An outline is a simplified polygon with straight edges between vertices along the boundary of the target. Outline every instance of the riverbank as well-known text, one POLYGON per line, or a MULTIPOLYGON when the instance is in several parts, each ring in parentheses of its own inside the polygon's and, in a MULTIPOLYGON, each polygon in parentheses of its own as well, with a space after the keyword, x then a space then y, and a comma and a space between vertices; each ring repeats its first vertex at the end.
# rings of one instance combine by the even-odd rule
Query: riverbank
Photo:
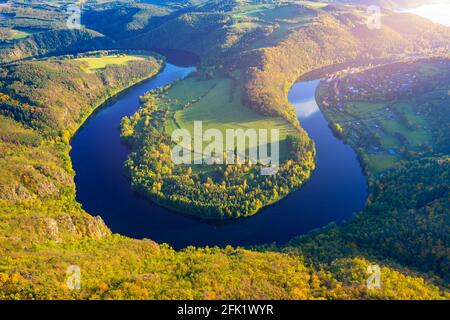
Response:
MULTIPOLYGON (((142 210, 125 202, 131 187, 125 176, 120 174, 129 151, 120 141, 118 127, 122 110, 136 106, 140 92, 128 100, 123 95, 120 106, 103 109, 88 120, 72 141, 81 144, 72 150, 88 160, 82 164, 88 176, 107 178, 93 180, 85 191, 99 206, 103 202, 114 205, 85 212, 74 198, 75 192, 67 145, 60 137, 48 144, 42 142, 48 128, 41 128, 43 123, 55 131, 65 129, 82 104, 70 89, 81 83, 92 96, 104 90, 94 76, 84 83, 68 76, 65 64, 50 64, 50 68, 35 69, 42 63, 35 61, 21 69, 12 85, 1 88, 3 109, 12 86, 22 83, 20 93, 49 94, 35 106, 24 103, 10 104, 0 117, 0 196, 20 196, 21 202, 14 199, 0 200, 0 299, 109 299, 279 299, 448 299, 448 188, 448 156, 408 163, 385 177, 370 198, 369 207, 344 224, 310 232, 289 248, 267 244, 251 250, 226 246, 235 243, 276 241, 283 244, 283 238, 331 220, 335 221, 344 210, 333 206, 331 218, 320 211, 326 197, 335 195, 321 188, 296 199, 292 206, 285 206, 291 196, 269 208, 279 208, 272 214, 265 215, 265 209, 252 218, 226 222, 225 226, 215 224, 205 227, 188 217, 164 229, 164 224, 181 217, 141 198, 142 210), (381 272, 381 287, 375 290, 366 284, 369 270, 381 272), (158 238, 159 244, 151 240, 137 240, 117 233, 126 234, 126 228, 133 230, 136 238, 158 238), (75 291, 67 281, 81 274, 80 287, 75 291), (92 135, 83 136, 96 121, 100 129, 92 135), (177 243, 176 250, 163 243, 165 238, 177 243), (124 153, 117 153, 110 143, 116 143, 124 153), (108 229, 98 214, 102 215, 116 235, 108 229), (225 248, 210 247, 208 243, 218 243, 225 248), (299 206, 313 199, 310 208, 299 206), (43 90, 32 83, 46 84, 43 90), (126 189, 110 189, 121 185, 126 189)), ((350 5, 342 7, 331 5, 320 10, 330 19, 323 24, 316 20, 306 33, 291 28, 307 24, 304 7, 273 3, 252 5, 242 1, 227 2, 225 6, 210 2, 184 8, 167 3, 168 15, 155 17, 145 4, 109 3, 108 10, 95 12, 95 28, 115 37, 152 33, 153 37, 139 38, 135 43, 193 49, 217 62, 217 70, 228 72, 237 64, 246 72, 264 72, 253 82, 259 108, 280 102, 289 107, 287 96, 294 79, 292 69, 300 74, 322 61, 324 66, 341 61, 342 53, 357 54, 352 48, 369 48, 377 55, 387 43, 389 51, 402 52, 408 48, 428 47, 447 41, 447 36, 422 19, 383 16, 390 32, 381 35, 376 31, 354 35, 355 27, 366 31, 364 13, 350 5), (283 42, 287 35, 301 47, 289 46, 276 50, 269 48, 283 42), (317 41, 301 41, 306 37, 317 41)), ((32 14, 52 18, 54 11, 33 0, 26 3, 32 14)), ((78 40, 65 32, 50 32, 32 39, 49 39, 53 36, 78 40)), ((61 42, 47 41, 40 46, 40 50, 53 51, 61 42)), ((337 177, 338 187, 346 187, 347 176, 337 177)), ((89 1, 83 10, 83 16, 88 15, 93 3, 89 1)), ((130 90, 146 91, 146 82, 130 90)), ((87 42, 75 42, 73 48, 80 50, 87 42)), ((2 65, 1 77, 11 67, 2 65)), ((83 172, 77 169, 76 179, 84 177, 83 172)), ((346 199, 335 198, 330 205, 346 199)), ((161 79, 162 73, 147 83, 161 79)), ((222 103, 224 95, 215 98, 222 103)), ((335 152, 328 160, 334 162, 335 152)))
MULTIPOLYGON (((170 211, 132 192, 129 180, 122 174, 123 164, 130 152, 121 142, 117 127, 123 116, 132 114, 139 108, 138 97, 150 89, 152 85, 139 88, 128 97, 124 96, 97 117, 92 118, 79 134, 73 144, 72 156, 75 170, 78 194, 77 199, 87 211, 100 214, 110 228, 115 232, 135 238, 150 238, 160 243, 165 242, 176 248, 182 248, 190 245, 203 246, 251 245, 276 242, 283 243, 295 236, 323 226, 329 223, 348 219, 363 207, 366 199, 366 183, 355 154, 351 149, 333 136, 326 122, 319 112, 313 117, 300 118, 302 125, 308 127, 316 141, 317 155, 317 166, 311 178, 299 191, 293 192, 282 200, 263 209, 255 216, 237 221, 208 221, 170 211), (90 156, 94 152, 98 154, 94 157, 90 156)), ((301 109, 305 101, 314 101, 314 94, 316 83, 306 85, 294 86, 290 95, 290 101, 301 109)))

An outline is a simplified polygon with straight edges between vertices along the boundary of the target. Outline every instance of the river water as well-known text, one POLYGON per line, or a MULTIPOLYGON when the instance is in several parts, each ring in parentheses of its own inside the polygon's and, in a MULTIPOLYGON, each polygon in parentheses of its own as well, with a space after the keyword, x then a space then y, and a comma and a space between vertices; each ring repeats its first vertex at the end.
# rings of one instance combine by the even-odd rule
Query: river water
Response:
POLYGON ((120 139, 119 126, 121 118, 133 114, 139 107, 138 98, 147 91, 164 85, 189 74, 194 68, 167 64, 164 70, 154 78, 130 89, 89 118, 73 138, 71 156, 76 175, 77 199, 86 211, 94 215, 100 215, 113 232, 135 238, 148 238, 161 243, 165 242, 177 249, 190 245, 201 246, 225 245, 242 246, 277 242, 281 245, 296 236, 326 225, 331 222, 339 222, 349 218, 355 213, 362 209, 367 198, 366 181, 355 153, 349 146, 344 144, 333 135, 315 102, 314 93, 319 81, 300 82, 294 85, 289 93, 289 100, 295 107, 302 125, 315 141, 317 150, 317 165, 311 179, 298 191, 270 207, 265 208, 253 217, 230 221, 207 221, 173 212, 157 205, 132 192, 129 182, 123 173, 123 164, 130 152, 120 139))

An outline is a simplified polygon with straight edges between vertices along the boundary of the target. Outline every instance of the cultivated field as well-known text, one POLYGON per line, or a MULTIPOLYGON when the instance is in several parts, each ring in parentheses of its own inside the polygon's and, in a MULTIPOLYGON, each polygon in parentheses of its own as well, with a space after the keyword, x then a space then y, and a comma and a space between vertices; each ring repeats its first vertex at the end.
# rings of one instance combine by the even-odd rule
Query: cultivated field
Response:
MULTIPOLYGON (((164 102, 175 112, 173 119, 169 121, 165 128, 166 132, 171 134, 174 129, 181 128, 188 130, 194 138, 194 121, 202 121, 203 125, 203 131, 210 129, 217 129, 221 131, 224 137, 227 129, 243 129, 241 130, 253 129, 257 130, 264 129, 278 129, 280 141, 280 158, 285 160, 287 151, 284 145, 284 140, 289 133, 295 133, 295 128, 285 120, 280 117, 268 117, 260 114, 250 109, 242 104, 242 94, 241 90, 242 86, 239 82, 233 79, 223 77, 215 78, 212 80, 201 80, 191 77, 176 84, 170 89, 164 98, 164 102)), ((246 148, 252 148, 257 145, 249 144, 246 148)))
POLYGON ((87 63, 87 67, 84 70, 85 72, 90 73, 97 71, 95 70, 103 69, 109 65, 122 65, 126 64, 131 61, 145 60, 147 56, 139 55, 107 55, 100 57, 86 57, 75 59, 79 61, 87 63))

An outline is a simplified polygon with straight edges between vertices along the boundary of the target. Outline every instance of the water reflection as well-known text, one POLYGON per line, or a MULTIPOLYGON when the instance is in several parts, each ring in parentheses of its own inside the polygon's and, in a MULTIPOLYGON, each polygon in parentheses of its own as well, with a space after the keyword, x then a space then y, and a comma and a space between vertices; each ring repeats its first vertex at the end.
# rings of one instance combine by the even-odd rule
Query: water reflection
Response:
POLYGON ((301 101, 293 103, 294 107, 295 107, 297 116, 301 119, 305 119, 313 115, 317 112, 319 111, 319 109, 315 100, 316 99, 309 99, 311 100, 301 101))

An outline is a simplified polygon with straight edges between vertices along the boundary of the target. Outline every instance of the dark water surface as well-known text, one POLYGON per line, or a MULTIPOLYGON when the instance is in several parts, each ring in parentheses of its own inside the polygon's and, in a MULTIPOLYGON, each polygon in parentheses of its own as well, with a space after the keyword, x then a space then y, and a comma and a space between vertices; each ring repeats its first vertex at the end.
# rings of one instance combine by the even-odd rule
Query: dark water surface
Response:
POLYGON ((353 150, 334 137, 314 100, 314 93, 319 81, 313 81, 298 83, 293 86, 289 94, 289 100, 295 106, 302 125, 315 141, 317 150, 317 166, 309 182, 301 189, 273 206, 264 209, 254 217, 226 222, 209 222, 176 213, 154 204, 132 192, 129 182, 123 173, 123 164, 130 152, 121 142, 119 136, 119 126, 121 118, 133 114, 139 107, 138 97, 147 91, 169 83, 192 72, 193 68, 176 66, 168 64, 163 72, 154 78, 129 90, 118 97, 114 103, 94 114, 77 133, 73 139, 71 156, 76 173, 77 199, 89 213, 101 216, 113 232, 136 238, 149 238, 161 243, 166 242, 178 249, 190 245, 200 246, 211 245, 248 245, 277 242, 284 243, 295 236, 325 225, 333 221, 338 222, 349 218, 363 207, 367 197, 366 180, 353 150))

